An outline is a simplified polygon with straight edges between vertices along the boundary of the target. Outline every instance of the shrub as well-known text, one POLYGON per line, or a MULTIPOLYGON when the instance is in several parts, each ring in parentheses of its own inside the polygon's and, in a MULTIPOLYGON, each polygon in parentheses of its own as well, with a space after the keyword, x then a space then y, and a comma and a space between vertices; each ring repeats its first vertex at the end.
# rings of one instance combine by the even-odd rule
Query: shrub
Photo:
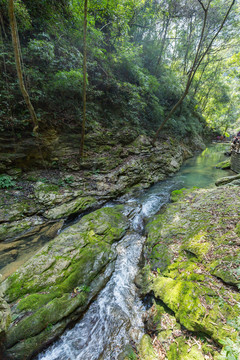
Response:
POLYGON ((8 188, 12 187, 16 185, 16 183, 13 179, 12 176, 5 174, 1 175, 0 176, 0 188, 8 188))
POLYGON ((68 71, 60 71, 55 74, 54 77, 52 84, 53 88, 55 91, 59 91, 65 93, 69 93, 69 94, 78 92, 77 93, 79 94, 81 90, 83 81, 83 75, 82 70, 72 70, 68 71))

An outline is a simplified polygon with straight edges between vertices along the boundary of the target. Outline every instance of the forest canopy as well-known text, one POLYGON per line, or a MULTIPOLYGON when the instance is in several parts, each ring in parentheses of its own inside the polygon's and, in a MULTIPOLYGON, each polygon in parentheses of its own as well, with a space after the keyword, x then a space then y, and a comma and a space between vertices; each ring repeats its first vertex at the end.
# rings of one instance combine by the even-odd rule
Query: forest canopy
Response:
MULTIPOLYGON (((178 101, 185 89, 189 74, 194 67, 194 58, 198 59, 207 52, 195 72, 189 91, 184 100, 166 124, 166 129, 181 136, 205 131, 208 126, 223 134, 233 130, 239 118, 239 101, 240 33, 239 29, 240 3, 230 0, 89 0, 87 12, 87 131, 91 131, 97 124, 108 127, 134 126, 144 131, 155 132, 171 109, 178 101), (227 11, 233 5, 222 28, 220 27, 227 11), (211 40, 220 28, 219 34, 211 45, 211 40), (209 6, 207 17, 204 16, 204 9, 209 6), (203 25, 206 29, 202 35, 203 25)), ((35 0, 14 0, 14 9, 18 31, 24 82, 40 124, 59 127, 68 126, 81 126, 82 119, 83 71, 83 38, 84 0, 35 0)), ((22 129, 32 126, 30 116, 19 87, 12 43, 7 0, 0 0, 0 65, 1 69, 0 88, 0 131, 10 128, 22 129)))

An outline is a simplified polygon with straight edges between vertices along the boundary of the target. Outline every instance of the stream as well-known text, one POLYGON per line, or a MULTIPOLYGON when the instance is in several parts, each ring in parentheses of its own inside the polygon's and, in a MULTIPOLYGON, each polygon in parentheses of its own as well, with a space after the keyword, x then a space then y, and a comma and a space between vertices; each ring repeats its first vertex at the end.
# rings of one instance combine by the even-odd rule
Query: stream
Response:
POLYGON ((128 232, 120 242, 114 245, 118 256, 116 261, 115 270, 109 282, 76 325, 71 330, 66 330, 59 340, 52 345, 45 351, 35 358, 41 360, 114 360, 120 359, 120 354, 124 351, 124 347, 131 342, 138 344, 144 332, 144 326, 142 318, 145 308, 138 295, 134 281, 139 269, 139 262, 145 238, 144 233, 144 223, 161 209, 161 207, 170 201, 170 192, 183 187, 190 188, 194 186, 205 188, 210 187, 215 187, 214 182, 219 178, 232 173, 227 171, 216 169, 215 164, 224 159, 223 152, 230 146, 225 143, 207 147, 201 154, 186 161, 179 172, 172 177, 155 185, 140 194, 137 198, 123 199, 105 205, 111 207, 124 202, 124 212, 130 218, 131 226, 128 232))

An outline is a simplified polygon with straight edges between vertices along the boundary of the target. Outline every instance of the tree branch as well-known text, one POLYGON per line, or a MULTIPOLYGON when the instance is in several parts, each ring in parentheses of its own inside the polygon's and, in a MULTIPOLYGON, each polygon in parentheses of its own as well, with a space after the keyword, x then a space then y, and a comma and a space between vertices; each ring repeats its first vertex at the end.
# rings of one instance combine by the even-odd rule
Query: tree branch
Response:
POLYGON ((201 0, 198 0, 198 1, 202 7, 205 12, 206 10, 206 9, 204 5, 201 0))

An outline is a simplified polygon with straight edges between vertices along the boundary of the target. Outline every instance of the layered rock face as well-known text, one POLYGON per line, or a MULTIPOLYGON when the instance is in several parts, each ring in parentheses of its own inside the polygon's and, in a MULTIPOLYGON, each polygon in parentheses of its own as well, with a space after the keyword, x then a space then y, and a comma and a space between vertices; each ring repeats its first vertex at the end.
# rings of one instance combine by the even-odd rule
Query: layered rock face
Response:
POLYGON ((101 204, 105 201, 126 193, 135 187, 147 187, 154 183, 179 170, 184 159, 192 155, 191 151, 186 147, 169 140, 153 147, 147 137, 140 136, 124 148, 120 146, 107 146, 100 148, 98 154, 89 155, 81 162, 75 160, 73 155, 64 162, 65 158, 61 158, 61 170, 56 171, 50 168, 48 172, 48 178, 44 178, 39 170, 24 173, 21 179, 21 189, 13 190, 0 190, 3 196, 0 201, 0 240, 13 239, 26 232, 35 225, 40 225, 44 222, 64 218, 76 213, 80 213, 101 204))
MULTIPOLYGON (((74 157, 73 150, 65 147, 54 151, 59 155, 58 162, 61 169, 37 170, 23 173, 20 178, 20 189, 0 189, 0 258, 2 266, 22 258, 34 242, 46 241, 55 236, 66 218, 96 209, 109 200, 132 191, 147 187, 156 182, 164 179, 168 176, 179 170, 184 159, 192 155, 186 146, 177 144, 171 139, 158 143, 153 147, 146 136, 139 136, 133 142, 130 136, 130 143, 125 144, 124 147, 120 144, 116 146, 115 141, 111 145, 99 145, 98 153, 89 154, 81 162, 74 157)), ((11 273, 11 268, 3 273, 5 277, 11 273)))
POLYGON ((26 359, 56 337, 61 334, 68 324, 77 319, 110 278, 113 270, 116 257, 114 249, 114 243, 122 238, 128 227, 128 220, 121 212, 121 207, 104 208, 87 215, 77 223, 64 230, 61 234, 51 241, 24 265, 2 283, 0 289, 2 295, 0 311, 2 315, 0 332, 5 333, 5 359, 26 359), (11 318, 10 313, 9 304, 11 309, 11 318))
MULTIPOLYGON (((154 304, 150 311, 150 318, 149 331, 153 333, 154 342, 150 346, 151 359, 158 359, 159 352, 169 359, 227 359, 227 353, 238 354, 240 343, 239 331, 240 311, 240 295, 238 289, 240 285, 240 237, 239 206, 240 194, 239 187, 230 187, 226 186, 215 189, 187 190, 173 191, 172 198, 175 202, 169 205, 164 213, 156 216, 147 226, 148 236, 145 248, 145 257, 148 264, 142 274, 144 280, 145 292, 153 291, 155 299, 154 304), (221 346, 224 345, 220 356, 219 354, 221 346)), ((149 339, 144 338, 141 342, 149 344, 149 339)))

